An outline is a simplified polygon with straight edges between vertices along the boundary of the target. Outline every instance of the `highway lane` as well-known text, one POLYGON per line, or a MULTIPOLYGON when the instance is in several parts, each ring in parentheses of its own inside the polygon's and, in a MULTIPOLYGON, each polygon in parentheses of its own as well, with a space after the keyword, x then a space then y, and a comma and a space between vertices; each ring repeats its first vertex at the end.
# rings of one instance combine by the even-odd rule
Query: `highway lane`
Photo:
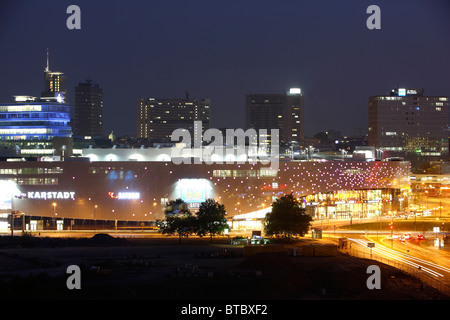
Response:
MULTIPOLYGON (((412 270, 421 271, 432 277, 436 280, 450 286, 450 268, 446 266, 449 262, 446 256, 442 255, 439 263, 432 262, 429 258, 425 259, 418 256, 417 252, 411 253, 400 251, 400 248, 390 248, 380 242, 376 242, 375 248, 372 248, 372 258, 385 263, 386 259, 396 263, 400 263, 412 270)), ((367 239, 349 238, 357 247, 357 250, 362 250, 365 254, 366 258, 370 258, 370 248, 366 247, 368 242, 375 242, 367 239)))
POLYGON ((405 241, 393 240, 385 237, 380 241, 387 247, 394 245, 394 249, 411 255, 441 266, 450 269, 450 252, 445 248, 440 249, 433 245, 434 241, 434 237, 431 237, 427 240, 423 240, 419 241, 414 239, 405 241))

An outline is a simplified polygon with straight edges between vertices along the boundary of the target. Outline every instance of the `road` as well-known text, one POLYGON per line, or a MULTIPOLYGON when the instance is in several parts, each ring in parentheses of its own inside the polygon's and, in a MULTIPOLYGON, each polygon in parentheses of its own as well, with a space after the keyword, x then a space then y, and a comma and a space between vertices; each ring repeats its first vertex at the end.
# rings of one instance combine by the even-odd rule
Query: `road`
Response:
POLYGON ((376 236, 367 236, 365 237, 356 237, 348 238, 352 244, 352 255, 373 259, 391 265, 412 273, 425 275, 430 279, 449 287, 450 291, 450 253, 446 250, 433 247, 425 246, 419 241, 415 240, 402 241, 395 239, 391 239, 386 236, 380 237, 377 241, 376 236), (370 242, 375 243, 375 247, 371 249, 366 245, 370 242))
POLYGON ((425 197, 427 196, 423 197, 424 200, 420 203, 422 208, 430 210, 433 217, 443 219, 448 219, 450 215, 450 198, 444 197, 431 197, 433 196, 425 197))

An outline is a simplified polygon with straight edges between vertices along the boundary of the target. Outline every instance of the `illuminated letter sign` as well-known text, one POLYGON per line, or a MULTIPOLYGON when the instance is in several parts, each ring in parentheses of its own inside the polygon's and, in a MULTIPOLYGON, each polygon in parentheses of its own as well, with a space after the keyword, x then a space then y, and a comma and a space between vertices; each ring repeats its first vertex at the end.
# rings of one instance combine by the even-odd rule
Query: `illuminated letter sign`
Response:
POLYGON ((119 197, 113 192, 108 192, 108 196, 109 195, 111 199, 116 199, 119 197))
POLYGON ((138 192, 120 192, 116 194, 115 192, 108 192, 108 194, 111 199, 128 200, 133 200, 140 199, 140 193, 138 192))
POLYGON ((406 89, 402 88, 403 89, 398 89, 398 96, 406 96, 406 89))
POLYGON ((70 192, 52 191, 30 192, 32 191, 28 192, 27 197, 29 199, 39 199, 43 200, 52 199, 71 199, 75 197, 75 192, 70 192))
POLYGON ((119 192, 118 197, 118 199, 124 199, 128 200, 139 199, 140 197, 140 193, 138 192, 119 192))

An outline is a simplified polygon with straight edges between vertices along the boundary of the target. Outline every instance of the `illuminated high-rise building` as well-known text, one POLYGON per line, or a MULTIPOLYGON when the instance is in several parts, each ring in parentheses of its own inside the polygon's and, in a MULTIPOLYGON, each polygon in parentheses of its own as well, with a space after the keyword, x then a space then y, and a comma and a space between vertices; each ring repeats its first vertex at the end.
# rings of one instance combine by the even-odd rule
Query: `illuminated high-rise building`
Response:
MULTIPOLYGON (((260 129, 266 129, 268 134, 270 134, 270 129, 279 129, 279 140, 286 143, 297 142, 301 142, 304 138, 304 101, 301 89, 297 88, 291 88, 288 93, 280 94, 248 94, 246 97, 246 129, 252 128, 259 132, 260 129)), ((270 137, 266 140, 271 140, 270 137)))
POLYGON ((103 105, 102 90, 99 85, 89 79, 84 82, 81 82, 75 89, 75 97, 73 127, 74 136, 88 136, 97 137, 103 135, 103 105))
POLYGON ((23 95, 14 96, 14 102, 0 104, 0 142, 3 147, 33 147, 45 149, 52 148, 52 142, 53 138, 71 138, 72 132, 70 123, 71 119, 71 107, 65 103, 65 78, 62 72, 51 72, 49 66, 48 49, 47 51, 47 65, 45 69, 45 73, 44 90, 39 98, 23 95))
POLYGON ((449 98, 444 96, 424 96, 424 89, 416 89, 396 88, 386 95, 373 96, 369 98, 369 109, 368 130, 369 146, 375 146, 378 150, 387 151, 392 156, 438 156, 448 155, 449 98))
POLYGON ((137 103, 137 134, 138 138, 144 138, 155 141, 171 141, 171 137, 174 130, 179 129, 186 129, 190 134, 193 139, 195 134, 200 136, 205 130, 209 129, 210 123, 210 99, 204 99, 198 100, 194 99, 190 99, 187 93, 186 98, 182 99, 176 98, 172 99, 138 98, 137 103), (202 128, 198 128, 193 125, 195 121, 202 121, 202 128), (198 132, 195 131, 197 128, 198 132))
POLYGON ((49 53, 47 48, 47 63, 46 67, 44 71, 44 90, 41 94, 41 100, 52 102, 64 103, 66 96, 66 84, 65 86, 66 79, 64 73, 55 71, 51 71, 49 67, 49 53))
POLYGON ((50 141, 55 137, 71 137, 70 116, 70 106, 62 103, 39 101, 32 97, 15 96, 15 103, 5 104, 0 104, 0 141, 5 142, 36 141, 34 142, 50 141))

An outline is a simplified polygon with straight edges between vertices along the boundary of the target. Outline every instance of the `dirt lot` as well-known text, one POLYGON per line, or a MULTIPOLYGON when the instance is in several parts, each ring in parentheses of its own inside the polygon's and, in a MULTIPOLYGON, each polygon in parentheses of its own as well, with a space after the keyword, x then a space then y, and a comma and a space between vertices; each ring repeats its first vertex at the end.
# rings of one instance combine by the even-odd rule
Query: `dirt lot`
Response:
POLYGON ((0 240, 0 299, 94 299, 215 300, 353 300, 445 300, 449 298, 397 269, 372 261, 359 260, 342 254, 328 257, 294 257, 284 253, 261 253, 248 257, 243 257, 243 247, 220 243, 210 244, 208 239, 201 240, 187 239, 180 246, 176 239, 117 239, 107 236, 99 236, 89 239, 29 239, 25 242, 0 240), (380 265, 382 278, 380 291, 367 289, 367 266, 372 264, 380 265), (66 286, 68 265, 78 265, 81 269, 81 290, 69 290, 66 286))

